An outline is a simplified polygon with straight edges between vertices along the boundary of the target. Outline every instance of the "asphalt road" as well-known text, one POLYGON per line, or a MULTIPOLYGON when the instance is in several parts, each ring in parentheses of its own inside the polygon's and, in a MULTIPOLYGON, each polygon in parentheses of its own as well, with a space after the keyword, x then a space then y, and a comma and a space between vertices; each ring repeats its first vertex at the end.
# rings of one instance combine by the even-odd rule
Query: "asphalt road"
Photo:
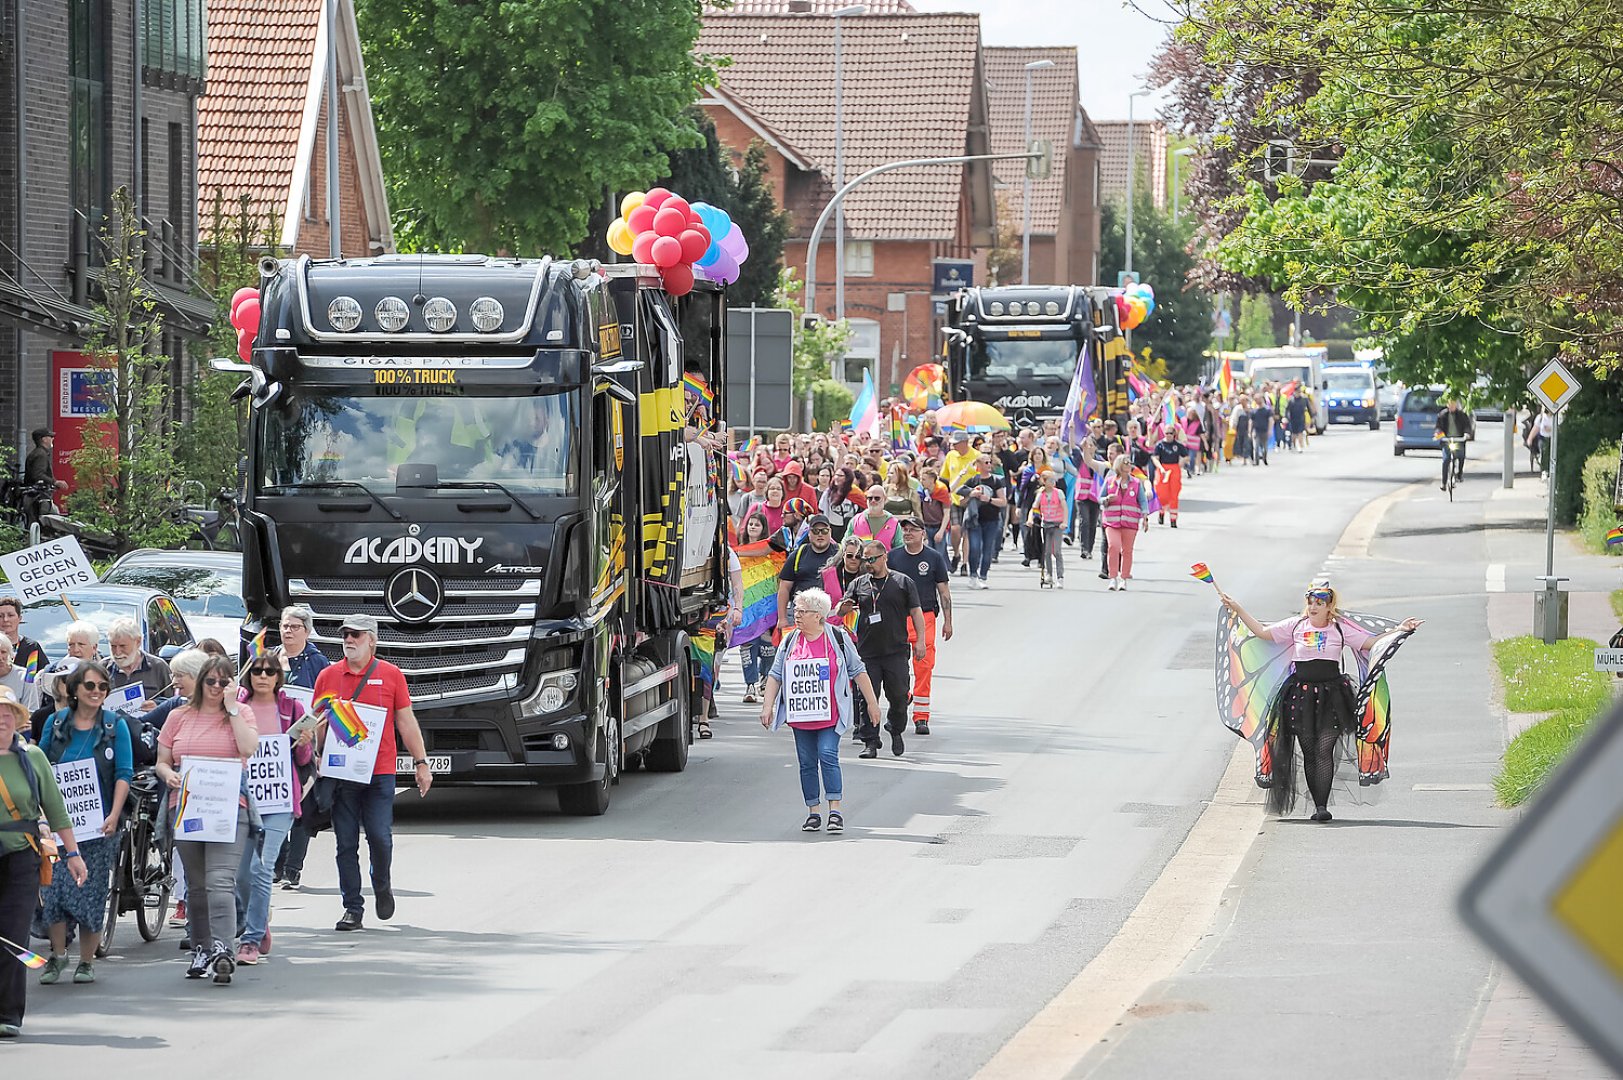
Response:
POLYGON ((1113 595, 1070 548, 1068 590, 1047 593, 1006 554, 987 592, 959 592, 957 637, 941 649, 933 736, 908 738, 908 754, 866 763, 844 750, 847 834, 804 836, 791 738, 765 733, 739 699, 737 666, 726 668, 716 738, 698 745, 685 775, 627 774, 603 819, 560 817, 549 794, 515 789, 446 789, 400 796, 396 836, 397 917, 357 935, 333 932, 338 907, 330 834, 314 842, 302 894, 275 894, 274 955, 226 988, 183 980, 177 930, 146 946, 128 925, 94 987, 33 987, 25 1041, 0 1050, 18 1076, 62 1066, 138 1077, 198 1068, 269 1077, 302 1067, 349 1075, 613 1076, 960 1077, 971 1075, 1109 940, 1197 818, 1235 744, 1216 721, 1211 686, 1214 597, 1186 571, 1202 560, 1259 615, 1290 610, 1355 513, 1370 499, 1436 473, 1435 456, 1392 458, 1390 425, 1380 433, 1340 428, 1266 469, 1230 468, 1187 484, 1183 524, 1142 537, 1132 589, 1113 595))

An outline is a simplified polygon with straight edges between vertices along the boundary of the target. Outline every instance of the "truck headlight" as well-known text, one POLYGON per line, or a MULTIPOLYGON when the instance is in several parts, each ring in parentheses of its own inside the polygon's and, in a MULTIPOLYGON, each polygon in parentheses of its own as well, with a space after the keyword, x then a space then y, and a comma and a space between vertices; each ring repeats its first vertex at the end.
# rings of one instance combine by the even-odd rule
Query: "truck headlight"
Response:
POLYGON ((469 313, 476 330, 483 332, 491 332, 499 330, 504 316, 504 310, 500 302, 490 296, 480 296, 470 305, 469 313))
POLYGON ((430 331, 437 333, 449 331, 455 326, 457 311, 455 305, 446 297, 432 297, 423 306, 423 317, 430 331))
POLYGON ((362 310, 358 302, 352 297, 345 295, 334 298, 329 305, 328 311, 329 321, 334 330, 343 333, 351 332, 359 326, 362 316, 362 310))
POLYGON ((539 710, 548 713, 559 711, 563 706, 566 700, 564 689, 554 683, 545 683, 536 699, 539 710))
POLYGON ((377 303, 373 314, 381 329, 390 332, 397 332, 405 328, 409 321, 409 308, 402 298, 395 296, 386 296, 377 303))

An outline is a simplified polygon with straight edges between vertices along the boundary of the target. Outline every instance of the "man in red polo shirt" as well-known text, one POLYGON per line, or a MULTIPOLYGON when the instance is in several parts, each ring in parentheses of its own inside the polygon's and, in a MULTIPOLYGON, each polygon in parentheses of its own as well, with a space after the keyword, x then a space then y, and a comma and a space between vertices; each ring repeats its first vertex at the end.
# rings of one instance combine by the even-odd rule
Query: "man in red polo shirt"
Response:
POLYGON ((326 694, 385 709, 386 717, 370 784, 337 779, 331 820, 337 847, 336 859, 344 913, 336 925, 338 931, 361 930, 364 907, 358 855, 360 833, 364 829, 368 843, 375 910, 380 919, 388 921, 396 909, 391 884, 392 838, 392 811, 396 782, 397 734, 414 761, 415 783, 421 797, 426 795, 432 783, 422 736, 403 674, 397 666, 376 657, 377 619, 366 615, 351 615, 342 624, 344 662, 330 665, 317 676, 313 690, 317 700, 326 694))

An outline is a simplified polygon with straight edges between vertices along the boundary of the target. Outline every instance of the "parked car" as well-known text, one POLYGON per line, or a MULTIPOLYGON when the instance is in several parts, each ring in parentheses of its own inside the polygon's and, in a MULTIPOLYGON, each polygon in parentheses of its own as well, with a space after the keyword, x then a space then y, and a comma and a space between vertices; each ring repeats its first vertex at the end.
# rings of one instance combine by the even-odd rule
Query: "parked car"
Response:
POLYGON ((195 636, 173 598, 159 589, 102 583, 71 590, 66 594, 73 612, 58 598, 35 602, 24 607, 22 614, 23 633, 39 641, 52 661, 67 656, 66 630, 75 618, 95 624, 102 632, 97 651, 105 657, 109 652, 107 630, 118 618, 131 617, 143 628, 143 650, 166 659, 195 643, 195 636))
POLYGON ((1381 420, 1395 420, 1405 392, 1407 388, 1402 382, 1387 381, 1380 383, 1377 392, 1378 407, 1381 420))
POLYGON ((1491 403, 1489 397, 1490 389, 1487 377, 1479 377, 1473 384, 1468 399, 1471 403, 1473 418, 1478 421, 1503 422, 1505 415, 1501 406, 1491 403))
POLYGON ((234 653, 240 642, 240 626, 248 614, 242 598, 242 556, 238 553, 210 551, 141 549, 125 554, 103 577, 103 583, 135 586, 161 590, 174 599, 190 627, 202 637, 212 637, 234 653))

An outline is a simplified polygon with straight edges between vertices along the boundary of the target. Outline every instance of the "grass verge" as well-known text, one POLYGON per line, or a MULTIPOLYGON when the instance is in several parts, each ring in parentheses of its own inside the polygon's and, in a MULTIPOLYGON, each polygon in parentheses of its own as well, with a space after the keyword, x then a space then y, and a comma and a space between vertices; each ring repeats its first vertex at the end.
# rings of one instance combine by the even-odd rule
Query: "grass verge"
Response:
POLYGON ((1610 602, 1615 615, 1621 620, 1623 620, 1623 588, 1610 593, 1610 602))
POLYGON ((1506 706, 1513 712, 1553 712, 1517 736, 1506 749, 1501 771, 1493 783, 1500 802, 1506 806, 1520 805, 1536 792, 1550 771, 1560 762, 1611 700, 1606 675, 1592 670, 1595 643, 1587 639, 1569 639, 1548 646, 1530 635, 1495 641, 1493 648, 1505 687, 1506 706))

